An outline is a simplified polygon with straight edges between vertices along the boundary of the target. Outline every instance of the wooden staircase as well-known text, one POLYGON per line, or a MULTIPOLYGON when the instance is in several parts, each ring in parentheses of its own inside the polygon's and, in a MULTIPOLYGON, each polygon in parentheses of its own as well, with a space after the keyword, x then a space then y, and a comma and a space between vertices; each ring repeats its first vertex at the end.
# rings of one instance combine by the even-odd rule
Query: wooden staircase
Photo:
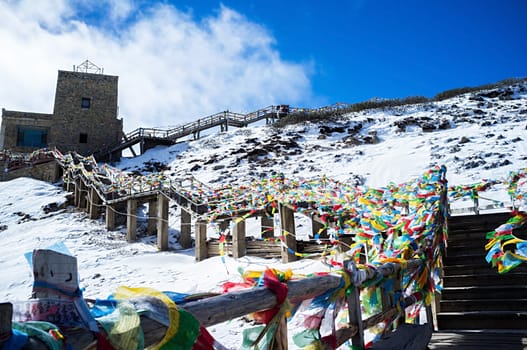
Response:
POLYGON ((486 233, 493 230, 511 218, 509 213, 457 216, 450 217, 448 222, 449 228, 448 246, 444 260, 444 287, 437 316, 439 330, 527 330, 527 264, 522 264, 509 272, 501 275, 485 261, 486 252, 484 247, 486 243, 486 233))

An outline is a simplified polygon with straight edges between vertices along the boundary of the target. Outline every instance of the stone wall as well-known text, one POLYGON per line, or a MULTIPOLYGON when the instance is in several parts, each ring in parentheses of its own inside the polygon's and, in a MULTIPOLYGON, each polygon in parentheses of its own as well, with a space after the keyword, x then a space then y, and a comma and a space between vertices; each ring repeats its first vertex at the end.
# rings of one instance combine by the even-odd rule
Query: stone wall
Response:
MULTIPOLYGON (((17 152, 27 153, 46 146, 50 148, 56 147, 63 152, 75 151, 85 156, 98 152, 106 152, 118 145, 122 137, 123 125, 122 120, 117 118, 118 108, 118 77, 106 75, 79 72, 59 71, 58 75, 53 114, 34 113, 2 110, 2 123, 0 127, 0 149, 5 149, 17 152), (21 147, 17 146, 18 131, 20 127, 43 130, 47 132, 47 144, 39 147, 21 147)), ((114 158, 120 158, 120 154, 113 154, 114 158)))
POLYGON ((119 144, 122 133, 122 120, 117 118, 118 104, 118 76, 76 72, 59 71, 58 75, 52 126, 50 133, 49 146, 54 146, 64 151, 75 151, 86 156, 103 149, 109 149, 119 144), (81 104, 83 99, 89 100, 89 108, 81 104))
POLYGON ((29 177, 53 183, 59 181, 61 174, 61 169, 59 165, 54 161, 50 161, 48 162, 20 168, 7 172, 5 172, 5 162, 0 160, 0 181, 8 181, 16 178, 23 177, 29 177))
POLYGON ((34 148, 26 147, 17 147, 17 139, 18 127, 21 126, 43 129, 48 131, 48 138, 49 136, 49 131, 52 125, 52 115, 50 114, 25 112, 13 111, 2 109, 2 122, 0 132, 0 149, 8 149, 15 152, 30 152, 34 150, 34 148))

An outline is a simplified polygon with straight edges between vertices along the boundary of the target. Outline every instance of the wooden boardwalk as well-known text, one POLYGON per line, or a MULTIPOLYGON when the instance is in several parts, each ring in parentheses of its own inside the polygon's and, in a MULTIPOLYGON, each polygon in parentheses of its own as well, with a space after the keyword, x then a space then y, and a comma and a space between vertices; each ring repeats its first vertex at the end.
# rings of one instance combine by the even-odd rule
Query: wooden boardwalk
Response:
POLYGON ((433 333, 432 338, 428 346, 430 350, 454 349, 459 350, 472 350, 491 349, 496 350, 500 349, 507 350, 527 350, 527 324, 525 332, 510 333, 506 331, 502 332, 484 331, 465 332, 459 331, 441 331, 433 333))

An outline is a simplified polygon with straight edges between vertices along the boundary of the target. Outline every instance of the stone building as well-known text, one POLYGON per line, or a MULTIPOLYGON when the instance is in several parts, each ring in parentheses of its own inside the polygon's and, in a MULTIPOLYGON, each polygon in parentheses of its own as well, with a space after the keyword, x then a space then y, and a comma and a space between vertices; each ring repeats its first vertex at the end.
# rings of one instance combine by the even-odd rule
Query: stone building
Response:
MULTIPOLYGON (((110 150, 119 144, 122 136, 123 128, 122 119, 117 118, 118 110, 118 77, 102 74, 100 69, 95 73, 85 71, 58 71, 58 75, 53 114, 21 112, 2 109, 2 122, 0 128, 0 149, 18 152, 30 152, 40 148, 51 148, 55 147, 62 152, 74 151, 85 156, 94 154, 100 158, 108 158, 110 150)), ((111 155, 112 161, 120 157, 120 151, 111 155)), ((89 64, 94 65, 86 60, 83 64, 87 68, 89 64)))

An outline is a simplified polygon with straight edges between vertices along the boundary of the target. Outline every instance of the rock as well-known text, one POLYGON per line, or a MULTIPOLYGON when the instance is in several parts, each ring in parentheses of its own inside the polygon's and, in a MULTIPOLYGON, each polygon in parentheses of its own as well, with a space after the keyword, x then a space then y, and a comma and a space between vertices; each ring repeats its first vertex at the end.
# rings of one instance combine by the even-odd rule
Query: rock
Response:
POLYGON ((468 143, 470 142, 470 138, 469 140, 468 138, 464 136, 459 140, 459 144, 463 144, 468 143))

